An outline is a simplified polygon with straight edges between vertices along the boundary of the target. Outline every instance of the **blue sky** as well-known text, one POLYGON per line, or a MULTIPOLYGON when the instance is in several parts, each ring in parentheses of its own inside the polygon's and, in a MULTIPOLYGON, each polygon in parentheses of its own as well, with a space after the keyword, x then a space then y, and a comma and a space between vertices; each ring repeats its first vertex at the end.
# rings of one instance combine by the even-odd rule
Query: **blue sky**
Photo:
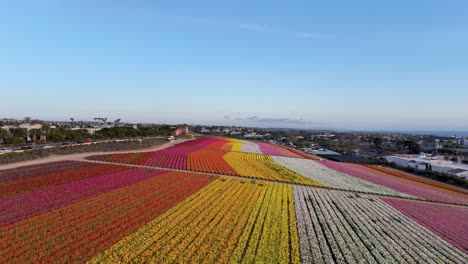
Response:
POLYGON ((138 122, 244 125, 252 126, 357 129, 428 130, 468 130, 468 1, 461 0, 301 1, 78 1, 53 0, 33 1, 0 1, 0 117, 32 117, 46 119, 89 119, 100 116, 138 122))

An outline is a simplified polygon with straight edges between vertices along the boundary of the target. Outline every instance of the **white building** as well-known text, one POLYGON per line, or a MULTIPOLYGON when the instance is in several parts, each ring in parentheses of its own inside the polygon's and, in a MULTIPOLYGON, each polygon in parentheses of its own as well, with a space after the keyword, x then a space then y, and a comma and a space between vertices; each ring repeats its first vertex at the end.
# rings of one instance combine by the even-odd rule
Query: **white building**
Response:
POLYGON ((392 156, 387 156, 386 159, 389 162, 393 162, 399 166, 416 168, 424 171, 429 164, 432 168, 432 171, 447 173, 450 173, 463 178, 467 177, 468 171, 468 165, 445 160, 443 156, 430 157, 415 155, 396 155, 392 156))
POLYGON ((17 126, 20 128, 26 128, 28 131, 32 129, 41 129, 43 125, 41 124, 36 124, 24 123, 17 126))
POLYGON ((92 135, 96 132, 102 129, 103 128, 86 128, 87 132, 91 135, 92 135))
POLYGON ((4 129, 8 131, 10 130, 8 129, 16 128, 16 126, 10 125, 5 125, 7 126, 2 126, 2 129, 4 129))

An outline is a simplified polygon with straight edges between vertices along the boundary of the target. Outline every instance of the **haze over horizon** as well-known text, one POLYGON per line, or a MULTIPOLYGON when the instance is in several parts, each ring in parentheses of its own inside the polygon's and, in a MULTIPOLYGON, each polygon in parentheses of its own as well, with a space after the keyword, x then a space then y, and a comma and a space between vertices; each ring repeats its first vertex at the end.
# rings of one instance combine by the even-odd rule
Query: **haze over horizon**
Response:
POLYGON ((468 5, 467 1, 326 1, 298 1, 283 3, 268 1, 238 1, 230 3, 211 1, 185 3, 142 1, 32 1, 17 0, 0 2, 0 117, 22 118, 26 116, 43 119, 90 119, 101 116, 132 122, 176 123, 303 128, 326 128, 360 130, 468 130, 468 5))

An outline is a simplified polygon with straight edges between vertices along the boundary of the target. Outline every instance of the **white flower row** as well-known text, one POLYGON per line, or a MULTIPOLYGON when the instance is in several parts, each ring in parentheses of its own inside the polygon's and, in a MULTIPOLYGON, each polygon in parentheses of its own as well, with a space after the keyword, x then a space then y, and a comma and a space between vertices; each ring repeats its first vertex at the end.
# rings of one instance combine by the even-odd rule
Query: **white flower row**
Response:
POLYGON ((252 143, 254 142, 244 141, 240 141, 244 144, 241 147, 241 151, 244 152, 253 153, 257 153, 262 154, 262 152, 259 147, 258 144, 252 143))
POLYGON ((328 187, 356 191, 380 194, 391 195, 405 197, 411 197, 410 195, 404 194, 389 188, 358 178, 333 170, 315 161, 307 159, 301 159, 286 157, 272 156, 275 162, 305 177, 320 183, 328 187))
POLYGON ((335 262, 358 263, 465 263, 467 255, 440 238, 430 231, 404 215, 378 198, 367 195, 358 195, 337 191, 295 186, 294 193, 298 230, 301 253, 301 259, 303 263, 331 263, 335 262))

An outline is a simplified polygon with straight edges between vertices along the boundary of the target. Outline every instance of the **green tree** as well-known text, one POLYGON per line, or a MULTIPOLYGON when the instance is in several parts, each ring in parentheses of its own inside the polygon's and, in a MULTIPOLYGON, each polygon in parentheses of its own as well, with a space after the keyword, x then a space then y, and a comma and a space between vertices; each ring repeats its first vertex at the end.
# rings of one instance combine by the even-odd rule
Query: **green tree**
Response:
POLYGON ((11 146, 18 146, 24 144, 25 142, 23 138, 15 137, 11 135, 9 136, 7 136, 4 140, 4 145, 11 146))
POLYGON ((27 129, 25 128, 12 128, 9 130, 12 136, 13 135, 15 137, 19 138, 23 138, 27 137, 28 133, 27 134, 27 129))
POLYGON ((297 142, 297 137, 293 135, 289 135, 291 136, 288 136, 287 141, 288 139, 288 142, 294 143, 293 144, 297 142))
POLYGON ((419 154, 421 151, 421 149, 418 143, 412 140, 405 140, 404 144, 405 148, 407 148, 409 152, 415 154, 419 154))
POLYGON ((372 140, 372 142, 376 148, 376 149, 380 149, 378 150, 382 149, 383 144, 383 140, 382 137, 374 137, 372 140))
POLYGON ((6 139, 9 135, 9 133, 6 129, 0 128, 0 144, 5 144, 5 141, 6 139))
POLYGON ((6 129, 0 128, 0 138, 4 139, 5 138, 10 135, 9 134, 9 133, 6 129))
POLYGON ((65 134, 64 129, 60 128, 56 128, 51 130, 48 136, 48 140, 52 142, 61 142, 65 141, 65 134))
POLYGON ((64 133, 65 141, 69 141, 84 142, 88 136, 88 134, 87 130, 83 129, 78 129, 80 130, 65 130, 64 133))
POLYGON ((40 129, 32 129, 30 130, 29 131, 29 135, 31 139, 35 142, 39 139, 42 134, 42 130, 40 129))

